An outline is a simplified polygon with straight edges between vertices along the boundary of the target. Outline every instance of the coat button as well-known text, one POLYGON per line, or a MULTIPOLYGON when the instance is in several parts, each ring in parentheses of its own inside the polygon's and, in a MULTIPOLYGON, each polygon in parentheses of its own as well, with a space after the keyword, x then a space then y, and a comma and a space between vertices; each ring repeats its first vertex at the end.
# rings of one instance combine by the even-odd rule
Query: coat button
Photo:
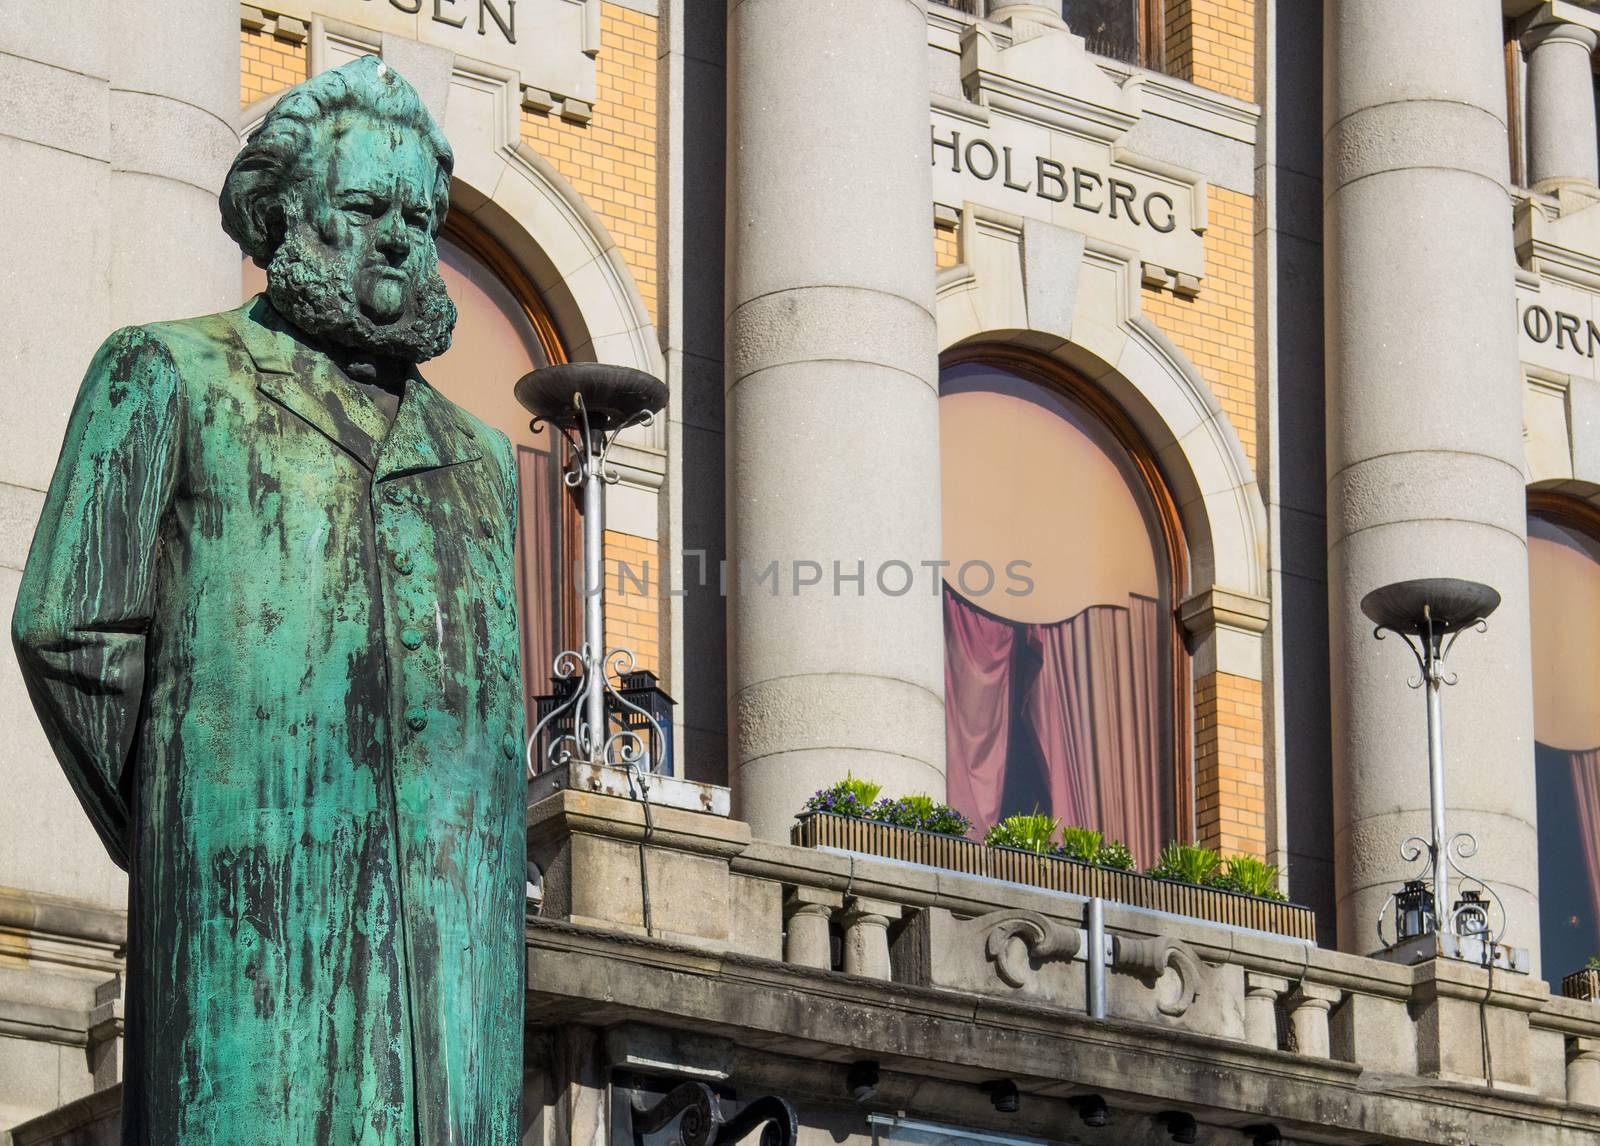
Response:
POLYGON ((501 745, 504 756, 508 759, 512 759, 516 757, 518 748, 516 741, 512 735, 508 734, 503 737, 501 745))
POLYGON ((400 638, 402 643, 406 648, 414 650, 419 648, 424 640, 420 631, 408 626, 401 631, 400 638))
POLYGON ((405 500, 405 495, 402 489, 395 485, 391 484, 386 487, 384 493, 385 500, 392 505, 401 505, 405 500))
POLYGON ((394 568, 403 575, 407 575, 413 570, 413 563, 410 555, 402 552, 394 554, 392 561, 394 568))
POLYGON ((503 609, 508 605, 508 597, 503 587, 496 585, 493 596, 496 606, 503 609))
POLYGON ((480 528, 486 537, 493 536, 494 531, 493 524, 487 515, 482 515, 479 519, 480 528))
POLYGON ((499 662, 499 671, 503 679, 510 680, 513 675, 513 667, 510 660, 502 657, 499 662))
POLYGON ((426 727, 428 722, 426 712, 420 708, 411 708, 406 711, 406 720, 408 728, 413 732, 422 732, 426 727))

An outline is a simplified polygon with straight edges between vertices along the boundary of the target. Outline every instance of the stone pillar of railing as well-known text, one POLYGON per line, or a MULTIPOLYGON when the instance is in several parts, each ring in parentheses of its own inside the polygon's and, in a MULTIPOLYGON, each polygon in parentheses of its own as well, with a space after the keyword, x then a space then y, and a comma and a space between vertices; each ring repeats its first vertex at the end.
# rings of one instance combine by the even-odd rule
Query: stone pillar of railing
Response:
POLYGON ((729 771, 738 813, 762 839, 784 839, 805 798, 848 773, 880 783, 887 795, 944 794, 943 621, 931 563, 941 559, 937 355, 930 217, 928 30, 922 0, 729 0, 728 8, 726 391, 730 712, 734 730, 729 771))
POLYGON ((1521 369, 1517 343, 1501 6, 1492 0, 1328 0, 1324 15, 1324 236, 1329 624, 1336 881, 1339 946, 1362 955, 1376 947, 1372 927, 1387 896, 1419 871, 1400 854, 1407 837, 1428 833, 1430 807, 1424 701, 1406 682, 1418 669, 1397 639, 1378 643, 1359 603, 1368 592, 1390 583, 1428 576, 1487 582, 1502 598, 1485 634, 1465 633, 1447 666, 1460 680, 1443 695, 1448 831, 1472 833, 1480 846, 1471 868, 1503 894, 1510 923, 1509 943, 1530 949, 1537 975, 1539 922, 1521 369))
POLYGON ((830 924, 834 914, 843 904, 843 896, 836 892, 797 886, 789 892, 784 908, 786 922, 784 948, 784 958, 789 963, 827 970, 832 967, 830 924))
POLYGON ((1247 970, 1244 1012, 1246 1038, 1253 1045, 1269 1049, 1279 1049, 1277 1000, 1289 990, 1290 980, 1247 970))
POLYGON ((900 905, 885 901, 861 897, 851 897, 846 905, 842 921, 843 931, 843 969, 845 973, 883 980, 891 979, 891 968, 888 929, 890 922, 901 917, 903 910, 900 905))
POLYGON ((1592 191, 1600 174, 1600 152, 1597 148, 1595 102, 1591 58, 1598 40, 1595 31, 1570 23, 1553 21, 1536 24, 1521 37, 1527 60, 1527 146, 1529 183, 1540 191, 1552 191, 1577 182, 1592 191))
POLYGON ((1009 23, 1022 28, 1031 25, 1042 28, 1066 28, 1067 24, 1062 17, 1061 4, 1042 4, 1036 0, 988 0, 985 16, 992 21, 1009 23))
POLYGON ((1343 995, 1338 989, 1311 984, 1301 984, 1294 989, 1289 1001, 1291 1025, 1294 1033, 1297 1053, 1303 1056, 1324 1059, 1331 1057, 1331 1044, 1329 1030, 1329 1013, 1343 995))
POLYGON ((1600 1106, 1600 1039, 1584 1037, 1572 1037, 1567 1042, 1567 1098, 1569 1103, 1591 1106, 1600 1106))

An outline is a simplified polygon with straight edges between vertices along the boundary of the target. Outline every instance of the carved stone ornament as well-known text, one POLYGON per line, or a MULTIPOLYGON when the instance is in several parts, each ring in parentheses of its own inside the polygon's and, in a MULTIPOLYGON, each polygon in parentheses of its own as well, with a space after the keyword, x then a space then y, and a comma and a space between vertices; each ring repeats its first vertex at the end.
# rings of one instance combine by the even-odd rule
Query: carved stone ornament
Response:
POLYGON ((1005 912, 983 917, 978 923, 988 924, 985 951, 999 978, 1013 988, 1024 989, 1034 982, 1038 965, 1050 962, 1071 962, 1082 948, 1083 936, 1081 929, 1058 923, 1034 912, 1005 912))
POLYGON ((1115 970, 1139 978, 1148 986, 1158 991, 1157 1008, 1161 1014, 1171 1017, 1181 1017, 1199 997, 1204 970, 1202 962, 1187 945, 1182 942, 1157 938, 1134 940, 1118 936, 1115 940, 1113 965, 1115 970))

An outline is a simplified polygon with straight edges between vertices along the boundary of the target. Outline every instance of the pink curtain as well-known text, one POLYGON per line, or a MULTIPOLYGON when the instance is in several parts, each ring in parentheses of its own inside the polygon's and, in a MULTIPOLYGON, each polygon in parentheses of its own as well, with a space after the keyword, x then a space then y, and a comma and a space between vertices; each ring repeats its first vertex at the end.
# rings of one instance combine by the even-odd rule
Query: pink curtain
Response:
POLYGON ((1007 763, 1018 759, 1032 739, 1046 773, 1052 813, 1065 824, 1096 828, 1125 841, 1141 864, 1152 862, 1161 845, 1162 807, 1157 746, 1160 734, 1157 603, 1147 598, 1130 597, 1128 606, 1093 606, 1067 620, 1047 625, 1020 625, 990 617, 947 588, 945 596, 948 778, 949 801, 983 828, 1004 814, 1032 809, 1001 808, 1007 763))
POLYGON ((1141 863, 1152 862, 1160 846, 1161 808, 1156 749, 1159 734, 1155 646, 1155 602, 1135 596, 1128 607, 1094 606, 1063 622, 1031 628, 1030 639, 1038 646, 1041 664, 1024 700, 1024 718, 1038 740, 1049 774, 1053 813, 1065 823, 1094 827, 1125 841, 1141 863))
POLYGON ((1013 662, 1018 627, 979 610, 947 588, 944 595, 944 620, 946 645, 945 674, 948 776, 946 800, 982 828, 994 823, 1000 816, 1012 718, 1013 662))
POLYGON ((1589 893, 1593 910, 1592 919, 1600 920, 1600 748, 1571 753, 1572 784, 1581 832, 1582 846, 1589 893))
POLYGON ((515 557, 517 569, 516 594, 521 627, 524 674, 524 699, 532 728, 533 712, 530 696, 548 692, 556 649, 555 590, 560 548, 556 513, 556 471, 549 454, 519 445, 516 458, 518 481, 518 528, 515 557))

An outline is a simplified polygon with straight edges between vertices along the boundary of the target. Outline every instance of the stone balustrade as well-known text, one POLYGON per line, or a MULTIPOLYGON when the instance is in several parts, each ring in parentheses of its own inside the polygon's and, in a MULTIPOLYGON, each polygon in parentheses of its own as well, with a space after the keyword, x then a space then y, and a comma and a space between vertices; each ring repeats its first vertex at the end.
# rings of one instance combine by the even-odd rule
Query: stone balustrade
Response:
MULTIPOLYGON (((546 874, 545 919, 631 935, 649 934, 687 949, 790 966, 798 973, 836 975, 1034 1006, 1052 1014, 1086 1016, 1089 948, 1083 898, 913 864, 755 840, 742 822, 669 807, 653 807, 649 830, 639 802, 565 790, 530 809, 530 856, 546 874), (649 911, 644 906, 640 865, 648 873, 649 911)), ((1107 902, 1106 1019, 1115 1028, 1134 1023, 1198 1045, 1224 1041, 1290 1061, 1340 1063, 1371 1072, 1485 1087, 1554 1104, 1600 1105, 1600 1005, 1553 996, 1543 981, 1441 957, 1408 966, 1321 948, 1312 943, 1107 902)))

